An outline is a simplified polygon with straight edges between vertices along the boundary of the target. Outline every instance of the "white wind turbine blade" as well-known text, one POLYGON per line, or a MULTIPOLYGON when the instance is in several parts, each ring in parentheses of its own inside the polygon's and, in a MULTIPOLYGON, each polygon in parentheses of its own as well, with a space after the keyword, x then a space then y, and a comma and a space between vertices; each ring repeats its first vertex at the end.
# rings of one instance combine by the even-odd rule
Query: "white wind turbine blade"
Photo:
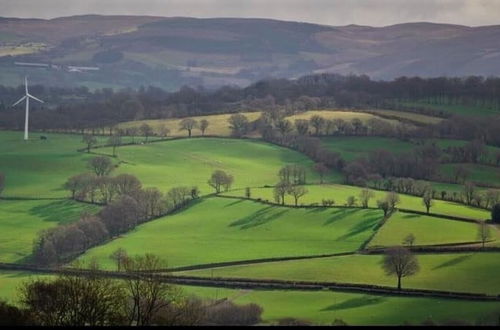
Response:
POLYGON ((29 93, 28 94, 28 89, 27 76, 25 76, 25 94, 28 95, 29 93))
POLYGON ((28 93, 27 96, 41 103, 43 103, 45 102, 35 97, 28 93))
POLYGON ((12 105, 12 107, 13 107, 25 100, 27 97, 26 95, 24 96, 12 105))

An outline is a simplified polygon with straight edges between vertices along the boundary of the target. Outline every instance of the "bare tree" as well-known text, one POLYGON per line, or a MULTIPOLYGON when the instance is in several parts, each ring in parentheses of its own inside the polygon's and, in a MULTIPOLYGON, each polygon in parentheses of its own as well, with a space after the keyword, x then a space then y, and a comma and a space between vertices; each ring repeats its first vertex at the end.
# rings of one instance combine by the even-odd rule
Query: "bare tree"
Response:
POLYGON ((127 254, 126 250, 120 247, 121 248, 116 249, 109 257, 116 263, 117 269, 119 271, 121 271, 123 266, 126 262, 128 258, 128 254, 127 254))
POLYGON ((232 114, 228 120, 229 124, 229 128, 231 129, 232 133, 233 136, 240 137, 246 134, 248 130, 249 122, 247 117, 241 114, 232 114))
POLYGON ((211 177, 208 182, 208 184, 216 190, 216 193, 220 193, 222 187, 226 192, 230 188, 234 180, 233 176, 221 170, 217 170, 212 173, 211 177))
POLYGON ((303 136, 307 135, 307 134, 309 130, 309 121, 304 119, 296 119, 294 123, 295 125, 296 131, 297 129, 298 134, 303 136))
POLYGON ((485 243, 491 239, 492 238, 492 234, 490 228, 490 226, 484 221, 482 221, 478 223, 478 229, 477 236, 479 240, 480 240, 482 244, 482 248, 486 247, 485 246, 485 243))
POLYGON ((276 126, 280 133, 282 137, 286 137, 289 133, 291 133, 293 129, 292 123, 288 120, 284 119, 280 120, 276 123, 276 126))
POLYGON ((141 133, 145 138, 145 142, 148 142, 148 138, 153 134, 153 130, 151 126, 149 124, 145 123, 139 127, 139 130, 141 133))
POLYGON ((387 249, 384 257, 382 266, 384 270, 387 275, 396 275, 398 280, 397 285, 398 290, 401 290, 401 279, 415 274, 419 271, 419 266, 417 258, 407 249, 403 247, 393 247, 387 249))
POLYGON ((369 202, 369 200, 375 196, 374 192, 372 190, 368 189, 362 189, 359 196, 363 208, 368 208, 369 202))
POLYGON ((386 201, 388 204, 390 211, 394 211, 398 203, 399 205, 400 201, 400 198, 398 194, 392 191, 390 192, 388 192, 386 196, 386 201))
POLYGON ((413 233, 409 233, 403 240, 403 244, 406 246, 411 247, 414 245, 416 238, 414 234, 413 233))
POLYGON ((384 217, 387 217, 388 214, 390 209, 389 206, 388 202, 385 200, 377 200, 377 205, 382 211, 383 209, 384 217))
POLYGON ((164 125, 166 124, 161 124, 160 126, 159 124, 158 130, 160 137, 162 137, 164 139, 170 134, 170 130, 169 128, 164 125))
POLYGON ((91 153, 90 152, 91 147, 97 144, 97 140, 95 136, 90 134, 84 134, 82 138, 82 142, 84 142, 87 146, 87 153, 91 153))
POLYGON ((205 119, 202 119, 200 122, 200 123, 199 127, 202 133, 202 135, 204 135, 206 130, 209 126, 209 122, 205 119))
POLYGON ((294 197, 295 206, 298 206, 298 200, 303 196, 308 193, 308 190, 303 186, 296 185, 292 186, 289 186, 287 193, 292 196, 294 197))
POLYGON ((422 198, 422 202, 423 204, 426 208, 427 213, 429 213, 430 212, 430 208, 434 205, 433 198, 432 194, 433 195, 431 190, 426 190, 423 195, 422 198))
POLYGON ((346 205, 349 207, 355 206, 357 202, 356 197, 354 196, 348 196, 347 200, 346 201, 346 205))
POLYGON ((311 117, 310 121, 311 125, 315 128, 315 135, 319 135, 320 131, 322 130, 326 123, 325 119, 323 117, 316 115, 315 115, 311 117))
POLYGON ((290 188, 290 184, 286 181, 280 181, 274 188, 274 194, 275 200, 277 203, 281 203, 283 206, 285 203, 285 196, 289 190, 290 188))
POLYGON ((88 168, 92 170, 97 176, 104 176, 109 174, 114 168, 114 166, 112 162, 108 157, 103 156, 99 156, 93 158, 88 161, 88 168))
POLYGON ((192 130, 198 127, 198 122, 195 120, 191 118, 184 118, 179 124, 180 130, 186 130, 188 131, 188 135, 190 138, 192 134, 192 130))
POLYGON ((325 175, 327 175, 330 171, 330 169, 323 164, 325 163, 316 163, 314 166, 315 171, 318 172, 318 173, 320 177, 320 183, 323 184, 325 175))
POLYGON ((467 205, 471 205, 474 198, 475 189, 475 185, 474 184, 470 182, 466 182, 463 188, 463 190, 462 194, 464 198, 464 200, 467 205))
POLYGON ((125 290, 131 298, 131 302, 128 308, 129 325, 145 326, 151 325, 153 320, 161 310, 174 303, 180 299, 181 293, 179 289, 159 280, 152 271, 166 268, 166 263, 156 256, 151 254, 146 254, 143 256, 138 256, 127 258, 124 267, 125 272, 131 274, 125 280, 125 290))
POLYGON ((108 144, 112 146, 113 153, 113 157, 116 157, 116 148, 122 144, 122 140, 121 136, 117 135, 111 135, 108 140, 108 144))

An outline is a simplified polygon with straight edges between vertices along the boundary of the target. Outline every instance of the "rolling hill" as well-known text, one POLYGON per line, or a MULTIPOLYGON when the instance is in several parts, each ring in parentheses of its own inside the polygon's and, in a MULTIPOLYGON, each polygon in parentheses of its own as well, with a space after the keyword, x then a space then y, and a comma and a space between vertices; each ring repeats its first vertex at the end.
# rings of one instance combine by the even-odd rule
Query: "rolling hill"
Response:
POLYGON ((55 85, 71 83, 84 84, 90 87, 111 87, 153 85, 174 89, 186 84, 214 87, 226 84, 244 85, 269 76, 290 78, 312 73, 366 74, 377 79, 390 79, 405 75, 435 76, 498 75, 500 70, 497 64, 500 57, 500 47, 496 42, 500 36, 500 26, 473 27, 428 23, 409 23, 377 28, 353 25, 338 27, 263 19, 220 18, 204 19, 182 17, 110 16, 86 15, 45 20, 35 19, 0 18, 0 83, 17 85, 16 78, 28 72, 35 83, 43 81, 55 85), (37 62, 65 65, 99 66, 98 72, 68 72, 64 70, 38 69, 14 66, 16 61, 37 62))

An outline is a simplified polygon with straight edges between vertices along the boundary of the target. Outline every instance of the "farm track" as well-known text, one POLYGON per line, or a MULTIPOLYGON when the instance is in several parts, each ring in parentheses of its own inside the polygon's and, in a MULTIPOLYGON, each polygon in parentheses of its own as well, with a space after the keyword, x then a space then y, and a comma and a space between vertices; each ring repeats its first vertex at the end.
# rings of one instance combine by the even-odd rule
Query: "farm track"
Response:
MULTIPOLYGON (((348 283, 328 282, 288 281, 282 280, 262 280, 242 278, 218 278, 183 276, 174 276, 162 274, 149 275, 165 283, 191 286, 214 287, 219 287, 233 289, 278 290, 311 291, 326 291, 324 290, 347 292, 398 296, 413 297, 428 297, 461 300, 486 301, 500 301, 500 296, 473 293, 451 292, 434 290, 416 289, 407 289, 397 290, 396 288, 383 286, 348 283)), ((90 273, 88 270, 67 268, 51 268, 27 265, 0 263, 0 270, 21 271, 28 271, 37 273, 54 274, 78 275, 83 276, 90 273)), ((126 279, 140 277, 140 273, 129 274, 121 272, 107 271, 97 271, 97 274, 101 276, 119 279, 126 279)))

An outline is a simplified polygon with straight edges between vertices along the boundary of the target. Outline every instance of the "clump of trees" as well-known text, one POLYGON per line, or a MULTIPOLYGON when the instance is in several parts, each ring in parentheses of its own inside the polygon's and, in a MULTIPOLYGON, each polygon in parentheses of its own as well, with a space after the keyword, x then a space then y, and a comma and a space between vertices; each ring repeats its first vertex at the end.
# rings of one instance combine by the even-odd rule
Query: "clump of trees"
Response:
POLYGON ((405 277, 411 276, 415 274, 419 271, 419 264, 416 256, 411 253, 411 251, 403 247, 393 247, 386 250, 382 265, 382 267, 387 275, 395 275, 397 278, 397 286, 398 290, 401 290, 401 279, 405 277))
POLYGON ((223 188, 225 190, 223 191, 228 191, 234 181, 234 177, 231 175, 221 170, 217 170, 212 173, 212 174, 209 180, 208 179, 208 184, 215 189, 216 193, 220 193, 223 188))
POLYGON ((156 188, 142 188, 142 184, 135 176, 128 174, 122 174, 115 177, 99 176, 86 174, 82 174, 70 178, 65 186, 72 193, 72 197, 77 200, 92 202, 101 201, 105 206, 97 215, 83 214, 77 222, 48 229, 41 232, 35 240, 33 246, 33 258, 36 263, 46 265, 55 264, 66 260, 90 248, 126 232, 147 221, 174 211, 186 205, 189 201, 198 198, 199 192, 197 187, 174 187, 165 195, 156 188))
POLYGON ((6 325, 75 326, 149 326, 153 325, 166 326, 223 325, 254 325, 261 322, 262 308, 256 304, 238 305, 226 300, 219 301, 203 300, 197 297, 186 295, 181 288, 161 281, 151 271, 165 267, 164 261, 152 254, 123 258, 123 279, 111 279, 105 272, 100 270, 98 263, 92 260, 87 263, 73 263, 73 271, 59 275, 54 279, 34 279, 22 284, 19 290, 19 306, 13 306, 0 301, 0 324, 6 325))
POLYGON ((228 118, 229 127, 231 130, 231 135, 235 137, 241 137, 248 133, 249 127, 249 121, 247 117, 245 115, 241 114, 233 114, 228 118))

